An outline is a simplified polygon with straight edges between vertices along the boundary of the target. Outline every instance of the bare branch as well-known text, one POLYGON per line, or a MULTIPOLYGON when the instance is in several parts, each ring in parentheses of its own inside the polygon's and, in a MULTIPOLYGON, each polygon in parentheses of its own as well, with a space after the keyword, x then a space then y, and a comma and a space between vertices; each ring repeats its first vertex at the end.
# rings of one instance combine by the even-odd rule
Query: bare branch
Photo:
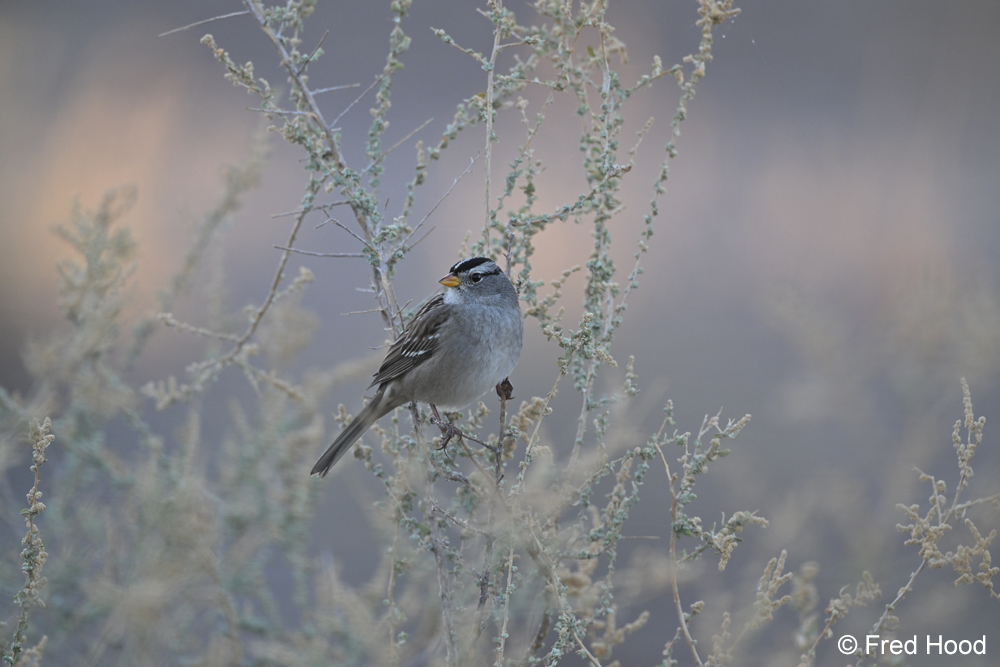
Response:
POLYGON ((241 10, 243 11, 233 12, 228 14, 216 16, 211 18, 202 20, 180 27, 158 34, 157 37, 162 37, 186 30, 195 27, 219 20, 249 14, 250 10, 241 10))
POLYGON ((382 152, 378 159, 369 164, 364 170, 367 171, 377 164, 384 160, 386 156, 401 145, 406 141, 433 121, 433 117, 429 118, 423 123, 405 136, 388 149, 382 152))
POLYGON ((449 188, 413 229, 409 235, 403 241, 402 245, 405 245, 406 243, 424 223, 437 209, 442 202, 447 198, 457 185, 462 178, 471 171, 471 169, 482 153, 478 153, 475 157, 471 158, 468 166, 459 176, 455 178, 452 184, 449 188))
POLYGON ((332 122, 335 126, 350 110, 354 106, 369 92, 385 78, 386 74, 382 73, 376 77, 374 81, 343 110, 341 112, 332 122))
POLYGON ((330 30, 326 30, 313 51, 308 58, 304 60, 302 65, 299 70, 299 74, 303 73, 308 65, 310 63, 315 59, 323 43, 329 34, 330 30))
POLYGON ((312 94, 316 95, 328 92, 332 92, 345 89, 354 88, 360 87, 361 83, 354 83, 350 84, 346 84, 318 89, 314 90, 312 94))
POLYGON ((310 256, 321 257, 348 258, 364 258, 365 256, 360 253, 320 253, 276 245, 272 246, 280 250, 287 251, 310 256))

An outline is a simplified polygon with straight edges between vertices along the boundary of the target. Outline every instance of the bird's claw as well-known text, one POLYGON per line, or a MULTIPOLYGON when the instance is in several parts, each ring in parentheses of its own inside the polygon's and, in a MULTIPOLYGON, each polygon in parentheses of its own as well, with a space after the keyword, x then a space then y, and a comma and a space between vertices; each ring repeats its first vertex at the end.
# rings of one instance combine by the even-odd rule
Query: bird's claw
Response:
POLYGON ((512 383, 510 382, 509 378, 505 378, 503 381, 496 385, 496 394, 504 401, 512 400, 514 398, 512 393, 513 389, 512 383))
POLYGON ((436 449, 439 451, 444 450, 454 436, 462 437, 462 431, 452 423, 443 421, 435 405, 430 405, 434 416, 430 421, 434 425, 438 426, 441 431, 442 438, 441 443, 436 449))

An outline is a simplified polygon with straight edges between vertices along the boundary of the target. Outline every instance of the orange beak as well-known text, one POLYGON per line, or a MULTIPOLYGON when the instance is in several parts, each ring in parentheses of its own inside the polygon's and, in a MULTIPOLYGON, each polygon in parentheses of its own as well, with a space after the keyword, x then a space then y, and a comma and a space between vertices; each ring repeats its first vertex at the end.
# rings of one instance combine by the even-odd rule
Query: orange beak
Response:
POLYGON ((450 273, 443 278, 439 280, 439 283, 447 287, 453 288, 458 286, 460 282, 459 278, 455 274, 450 273))

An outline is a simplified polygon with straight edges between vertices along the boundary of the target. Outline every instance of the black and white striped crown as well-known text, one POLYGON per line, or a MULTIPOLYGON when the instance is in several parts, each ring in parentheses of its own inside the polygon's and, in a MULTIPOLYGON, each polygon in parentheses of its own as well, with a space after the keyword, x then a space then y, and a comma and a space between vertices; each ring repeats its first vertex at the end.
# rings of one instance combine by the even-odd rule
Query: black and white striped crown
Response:
POLYGON ((492 260, 486 257, 473 257, 460 261, 451 267, 450 273, 457 275, 460 273, 466 273, 477 267, 487 264, 493 265, 493 270, 488 270, 485 272, 489 274, 501 272, 492 260))

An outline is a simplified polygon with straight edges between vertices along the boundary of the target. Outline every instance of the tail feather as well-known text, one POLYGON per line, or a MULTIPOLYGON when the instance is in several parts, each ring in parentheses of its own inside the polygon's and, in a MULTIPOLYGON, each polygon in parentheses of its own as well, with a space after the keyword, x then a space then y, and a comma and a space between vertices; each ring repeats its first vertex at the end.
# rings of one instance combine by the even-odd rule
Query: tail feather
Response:
POLYGON ((383 392, 381 387, 373 399, 361 410, 321 456, 311 470, 310 475, 326 476, 330 469, 348 450, 377 420, 392 409, 383 405, 383 392))

